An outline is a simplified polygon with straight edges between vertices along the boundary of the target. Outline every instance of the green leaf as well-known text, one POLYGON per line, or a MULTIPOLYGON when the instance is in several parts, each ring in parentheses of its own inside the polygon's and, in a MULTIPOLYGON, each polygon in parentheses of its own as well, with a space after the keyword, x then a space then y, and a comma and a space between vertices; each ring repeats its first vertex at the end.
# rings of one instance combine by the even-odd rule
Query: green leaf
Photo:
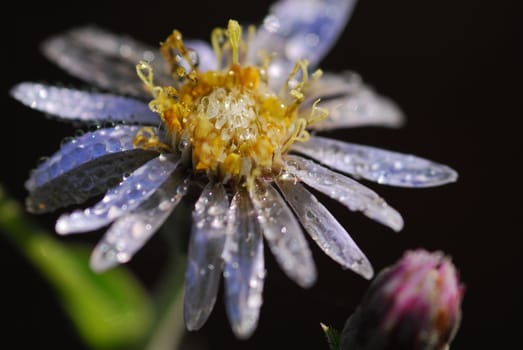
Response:
POLYGON ((320 323, 320 325, 325 334, 328 343, 330 348, 330 350, 339 350, 340 348, 340 337, 339 332, 335 329, 322 323, 320 323))
POLYGON ((32 225, 16 202, 7 198, 0 186, 0 227, 11 241, 43 275, 59 295, 60 301, 79 333, 88 345, 96 349, 127 348, 141 340, 148 332, 152 323, 152 307, 149 298, 142 287, 132 274, 122 266, 102 274, 96 274, 88 267, 89 248, 67 245, 32 225))

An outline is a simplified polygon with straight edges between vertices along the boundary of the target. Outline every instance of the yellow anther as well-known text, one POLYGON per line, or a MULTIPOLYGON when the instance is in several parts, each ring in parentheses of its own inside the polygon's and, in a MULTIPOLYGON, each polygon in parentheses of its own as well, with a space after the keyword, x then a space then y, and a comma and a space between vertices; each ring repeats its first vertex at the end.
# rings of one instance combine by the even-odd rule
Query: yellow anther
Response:
POLYGON ((301 69, 302 75, 301 81, 290 91, 291 95, 301 96, 296 93, 297 91, 301 93, 304 87, 308 80, 308 72, 307 68, 309 63, 308 60, 300 60, 295 63, 293 68, 287 78, 285 83, 282 87, 280 91, 280 95, 284 95, 286 87, 287 89, 291 81, 298 73, 301 69), (296 90, 295 94, 292 90, 296 90))
POLYGON ((240 74, 240 81, 242 85, 250 89, 255 89, 258 87, 260 80, 260 75, 258 69, 254 67, 247 67, 241 71, 240 74))
POLYGON ((312 76, 312 80, 311 83, 315 82, 316 81, 319 79, 323 76, 323 71, 321 69, 317 69, 317 70, 313 72, 312 76))
POLYGON ((249 47, 256 33, 256 27, 253 25, 249 25, 247 31, 247 40, 245 44, 245 55, 246 57, 249 53, 249 47))
POLYGON ((240 44, 242 37, 242 31, 241 27, 237 21, 233 20, 229 20, 227 32, 231 46, 232 50, 232 64, 239 64, 239 50, 240 44))
POLYGON ((311 110, 311 112, 307 121, 307 124, 310 125, 314 123, 318 122, 324 119, 328 116, 328 110, 320 107, 317 107, 317 105, 320 101, 320 99, 317 99, 313 104, 311 110))
POLYGON ((161 142, 158 136, 154 131, 152 127, 143 127, 138 131, 133 140, 133 146, 137 148, 141 148, 146 150, 165 151, 172 151, 171 147, 165 143, 161 142))
POLYGON ((225 31, 221 28, 216 28, 212 31, 211 36, 211 42, 214 53, 217 60, 217 68, 221 68, 223 56, 223 47, 225 39, 225 31))
POLYGON ((270 54, 270 55, 264 50, 260 50, 260 52, 258 52, 258 56, 260 57, 262 61, 261 68, 261 77, 265 83, 268 83, 268 68, 271 62, 274 58, 275 57, 275 53, 270 54))
POLYGON ((136 66, 136 71, 138 76, 148 90, 155 96, 154 92, 155 90, 155 86, 153 81, 154 77, 153 69, 152 68, 150 64, 145 61, 140 61, 136 66))
POLYGON ((171 72, 175 74, 180 78, 184 78, 186 75, 185 69, 181 68, 181 58, 185 59, 185 60, 190 67, 191 72, 197 68, 194 65, 190 56, 190 51, 184 46, 182 34, 178 31, 174 30, 172 34, 162 43, 160 48, 162 55, 171 68, 171 72))

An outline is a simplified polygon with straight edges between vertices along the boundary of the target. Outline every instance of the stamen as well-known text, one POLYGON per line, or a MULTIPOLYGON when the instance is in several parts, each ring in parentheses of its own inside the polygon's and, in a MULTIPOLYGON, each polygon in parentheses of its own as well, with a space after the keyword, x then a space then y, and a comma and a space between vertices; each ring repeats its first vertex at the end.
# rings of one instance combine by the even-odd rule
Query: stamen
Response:
MULTIPOLYGON (((153 69, 152 68, 150 64, 145 61, 140 61, 136 66, 136 70, 137 74, 140 79, 145 85, 147 89, 151 92, 153 92, 155 88, 153 81, 154 77, 153 69)), ((154 98, 155 97, 157 96, 153 94, 154 98)))
POLYGON ((307 121, 307 125, 310 125, 320 121, 324 119, 328 116, 328 110, 323 108, 317 107, 317 105, 320 101, 320 99, 317 99, 313 104, 311 110, 311 112, 307 121))
POLYGON ((241 27, 237 21, 233 20, 229 20, 228 27, 227 31, 232 50, 232 64, 239 64, 239 48, 242 35, 242 31, 241 27))
POLYGON ((280 96, 283 96, 286 88, 289 88, 290 83, 293 77, 297 75, 300 70, 302 74, 302 80, 297 85, 292 88, 289 92, 297 101, 296 101, 299 105, 303 100, 303 89, 306 84, 308 80, 308 72, 307 68, 309 63, 307 60, 298 60, 288 76, 285 83, 282 87, 280 91, 280 96))
POLYGON ((312 75, 312 79, 310 83, 313 83, 319 79, 323 76, 323 71, 321 69, 317 69, 312 75))
POLYGON ((185 70, 182 66, 182 57, 186 61, 190 68, 190 71, 194 71, 196 68, 191 58, 190 51, 184 46, 182 34, 178 31, 174 30, 172 34, 167 38, 165 42, 161 44, 161 52, 164 58, 171 68, 171 73, 176 74, 180 78, 184 78, 187 74, 185 70))
POLYGON ((307 125, 307 121, 302 118, 298 118, 295 122, 293 126, 294 128, 292 133, 282 147, 282 153, 288 151, 288 150, 293 143, 297 141, 307 141, 309 138, 309 134, 305 130, 305 129, 307 125))
POLYGON ((225 30, 222 28, 214 28, 211 34, 211 42, 214 53, 217 60, 217 66, 218 68, 222 68, 223 51, 223 46, 225 41, 226 35, 225 30))
POLYGON ((264 50, 263 50, 259 52, 259 55, 262 60, 261 71, 261 76, 263 80, 267 85, 268 83, 268 69, 270 64, 274 58, 275 57, 275 53, 269 54, 264 50))
POLYGON ((147 150, 164 151, 173 152, 170 146, 160 141, 159 137, 155 133, 152 127, 143 127, 138 131, 133 140, 133 146, 136 148, 141 148, 147 150))
POLYGON ((244 48, 245 53, 244 54, 246 59, 248 57, 249 51, 249 47, 256 33, 256 27, 253 25, 249 25, 248 27, 247 36, 247 40, 245 44, 245 50, 244 48))

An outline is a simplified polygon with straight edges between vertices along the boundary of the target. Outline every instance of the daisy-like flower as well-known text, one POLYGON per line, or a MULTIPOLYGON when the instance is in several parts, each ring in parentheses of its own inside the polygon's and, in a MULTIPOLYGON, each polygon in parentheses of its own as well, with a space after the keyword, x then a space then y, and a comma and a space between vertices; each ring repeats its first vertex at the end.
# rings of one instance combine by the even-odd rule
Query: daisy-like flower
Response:
POLYGON ((336 0, 312 1, 278 1, 259 29, 244 29, 234 20, 212 32, 210 46, 200 41, 184 40, 176 30, 161 44, 160 51, 167 64, 162 64, 155 49, 126 37, 120 37, 92 27, 79 28, 52 38, 43 44, 44 53, 52 60, 72 74, 116 94, 88 92, 34 83, 22 83, 13 88, 12 95, 24 104, 64 120, 90 124, 108 121, 114 123, 70 140, 33 172, 26 184, 29 194, 26 207, 32 212, 45 213, 67 205, 78 204, 105 191, 105 196, 92 207, 60 216, 55 229, 60 234, 87 232, 112 224, 91 256, 91 267, 99 272, 129 260, 161 226, 191 187, 201 190, 194 207, 185 284, 185 319, 188 329, 197 330, 204 324, 214 305, 222 273, 225 281, 226 309, 234 334, 243 338, 250 336, 257 325, 265 274, 263 253, 264 239, 284 272, 300 286, 309 287, 316 281, 316 270, 302 227, 326 254, 341 265, 367 278, 373 275, 371 264, 345 230, 304 184, 337 200, 346 206, 398 231, 403 225, 401 216, 373 191, 342 173, 387 185, 411 187, 428 187, 455 181, 457 174, 448 167, 421 158, 311 135, 307 130, 326 130, 364 125, 398 126, 402 120, 401 112, 392 102, 378 95, 354 74, 334 75, 313 69, 331 46, 346 23, 355 2, 336 0))

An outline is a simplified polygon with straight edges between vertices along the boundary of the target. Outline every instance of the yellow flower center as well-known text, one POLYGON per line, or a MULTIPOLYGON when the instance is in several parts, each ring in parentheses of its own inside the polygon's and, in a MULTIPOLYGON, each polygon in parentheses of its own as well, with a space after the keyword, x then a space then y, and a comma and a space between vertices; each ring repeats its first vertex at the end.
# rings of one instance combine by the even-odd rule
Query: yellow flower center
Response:
MULTIPOLYGON (((230 20, 227 30, 218 28, 213 31, 212 41, 219 68, 201 73, 192 62, 191 52, 183 46, 182 35, 176 30, 162 45, 161 50, 171 69, 175 81, 183 81, 178 88, 154 86, 152 68, 143 61, 137 67, 138 74, 155 97, 150 103, 150 108, 159 114, 172 141, 170 147, 177 148, 182 140, 188 141, 191 146, 191 159, 194 169, 221 180, 251 183, 259 176, 273 176, 281 172, 282 156, 294 141, 304 141, 308 139, 307 125, 326 116, 326 112, 316 107, 316 100, 309 115, 303 116, 298 108, 304 97, 303 92, 308 82, 307 61, 298 61, 281 92, 275 93, 268 87, 267 68, 271 58, 265 54, 263 66, 242 65, 238 63, 247 56, 248 42, 243 41, 241 28, 236 21, 230 20), (293 82, 294 86, 290 88, 290 81, 300 72, 302 82, 293 82), (222 61, 226 61, 222 68, 222 61)), ((169 146, 147 137, 150 133, 141 131, 135 138, 135 144, 142 147, 163 149, 169 146)), ((313 76, 313 80, 318 79, 322 71, 317 71, 313 76)), ((251 28, 249 38, 254 34, 251 28)))

